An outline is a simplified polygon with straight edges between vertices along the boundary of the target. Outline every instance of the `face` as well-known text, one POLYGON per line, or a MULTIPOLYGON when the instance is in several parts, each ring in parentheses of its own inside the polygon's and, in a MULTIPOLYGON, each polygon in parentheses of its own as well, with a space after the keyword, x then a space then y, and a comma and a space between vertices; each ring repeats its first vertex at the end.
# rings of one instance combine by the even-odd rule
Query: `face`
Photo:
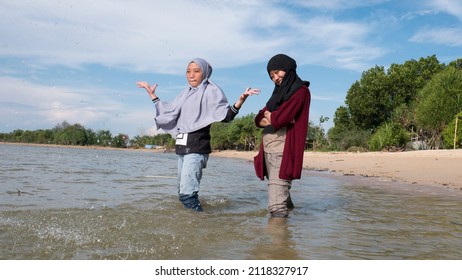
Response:
POLYGON ((281 70, 274 70, 270 71, 270 76, 272 81, 277 85, 281 85, 283 79, 286 73, 285 71, 281 70))
POLYGON ((186 73, 186 77, 190 86, 192 87, 196 87, 199 86, 203 79, 202 80, 203 75, 202 71, 199 65, 193 62, 192 62, 188 65, 186 73))

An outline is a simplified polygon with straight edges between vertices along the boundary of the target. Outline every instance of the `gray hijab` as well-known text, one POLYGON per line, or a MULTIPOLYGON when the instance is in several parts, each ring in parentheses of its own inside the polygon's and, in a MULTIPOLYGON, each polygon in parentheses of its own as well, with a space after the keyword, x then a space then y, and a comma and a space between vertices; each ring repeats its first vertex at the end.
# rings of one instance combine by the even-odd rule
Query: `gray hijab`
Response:
POLYGON ((190 61, 200 66, 203 74, 203 80, 199 86, 195 88, 188 86, 171 102, 160 101, 154 104, 156 107, 155 120, 157 127, 174 136, 180 133, 189 133, 198 130, 215 122, 219 122, 225 119, 229 106, 227 99, 220 87, 211 81, 209 79, 212 73, 212 67, 207 61, 201 58, 195 58, 190 61))

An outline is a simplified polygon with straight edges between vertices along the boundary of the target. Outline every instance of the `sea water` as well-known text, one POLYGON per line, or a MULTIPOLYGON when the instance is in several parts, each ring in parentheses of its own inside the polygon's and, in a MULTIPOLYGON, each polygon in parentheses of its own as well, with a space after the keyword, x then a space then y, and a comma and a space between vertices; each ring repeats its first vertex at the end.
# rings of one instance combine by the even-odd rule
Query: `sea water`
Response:
POLYGON ((255 260, 280 259, 334 259, 339 260, 364 259, 462 259, 462 191, 440 187, 408 185, 397 182, 350 176, 341 176, 304 170, 301 180, 294 181, 291 193, 296 208, 290 214, 290 219, 270 219, 268 215, 266 181, 261 181, 255 177, 252 163, 245 160, 220 158, 211 156, 204 173, 200 194, 204 212, 198 213, 185 209, 178 200, 176 182, 176 154, 122 149, 112 150, 13 145, 2 144, 0 148, 0 259, 22 260, 37 259, 53 260, 60 259, 160 259, 164 260, 193 259, 255 260))

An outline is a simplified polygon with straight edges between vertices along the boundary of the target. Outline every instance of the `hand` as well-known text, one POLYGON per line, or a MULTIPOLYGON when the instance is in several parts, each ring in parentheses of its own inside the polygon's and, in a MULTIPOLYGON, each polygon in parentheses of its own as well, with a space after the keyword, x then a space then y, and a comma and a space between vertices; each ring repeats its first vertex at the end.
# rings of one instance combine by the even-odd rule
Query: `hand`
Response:
POLYGON ((249 87, 250 88, 247 88, 245 92, 241 94, 240 99, 244 99, 242 100, 245 101, 247 97, 255 94, 259 95, 258 94, 262 91, 259 89, 253 89, 249 87))
POLYGON ((249 96, 256 94, 258 95, 261 92, 260 89, 253 89, 249 87, 240 95, 238 100, 235 104, 234 106, 238 109, 240 109, 240 108, 247 98, 249 96))
POLYGON ((271 113, 270 111, 266 111, 264 112, 264 116, 261 120, 259 124, 261 127, 265 127, 271 125, 271 113))
POLYGON ((151 98, 152 99, 157 98, 156 94, 155 96, 155 91, 158 85, 157 84, 153 84, 151 87, 147 82, 141 81, 143 82, 137 82, 136 84, 139 88, 143 88, 147 91, 151 98))
POLYGON ((259 124, 260 127, 266 127, 271 125, 271 122, 266 118, 262 118, 259 124))

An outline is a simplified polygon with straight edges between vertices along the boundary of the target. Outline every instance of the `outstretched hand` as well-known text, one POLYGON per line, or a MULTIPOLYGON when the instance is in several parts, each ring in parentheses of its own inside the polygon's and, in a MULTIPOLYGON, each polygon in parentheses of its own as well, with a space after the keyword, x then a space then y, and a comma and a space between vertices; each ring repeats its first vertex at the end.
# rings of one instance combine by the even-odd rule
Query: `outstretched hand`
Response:
POLYGON ((153 84, 151 87, 147 82, 144 81, 140 81, 142 82, 137 82, 136 85, 140 88, 144 88, 150 96, 152 100, 153 99, 156 98, 155 91, 158 85, 157 84, 153 84))
POLYGON ((240 109, 240 108, 247 98, 248 97, 255 94, 259 94, 261 92, 260 89, 253 89, 249 87, 240 95, 238 100, 236 102, 234 106, 238 109, 240 109))
POLYGON ((245 92, 242 95, 241 93, 240 99, 244 99, 244 100, 249 96, 256 94, 258 95, 261 91, 260 89, 253 89, 249 87, 250 88, 247 88, 245 92))

